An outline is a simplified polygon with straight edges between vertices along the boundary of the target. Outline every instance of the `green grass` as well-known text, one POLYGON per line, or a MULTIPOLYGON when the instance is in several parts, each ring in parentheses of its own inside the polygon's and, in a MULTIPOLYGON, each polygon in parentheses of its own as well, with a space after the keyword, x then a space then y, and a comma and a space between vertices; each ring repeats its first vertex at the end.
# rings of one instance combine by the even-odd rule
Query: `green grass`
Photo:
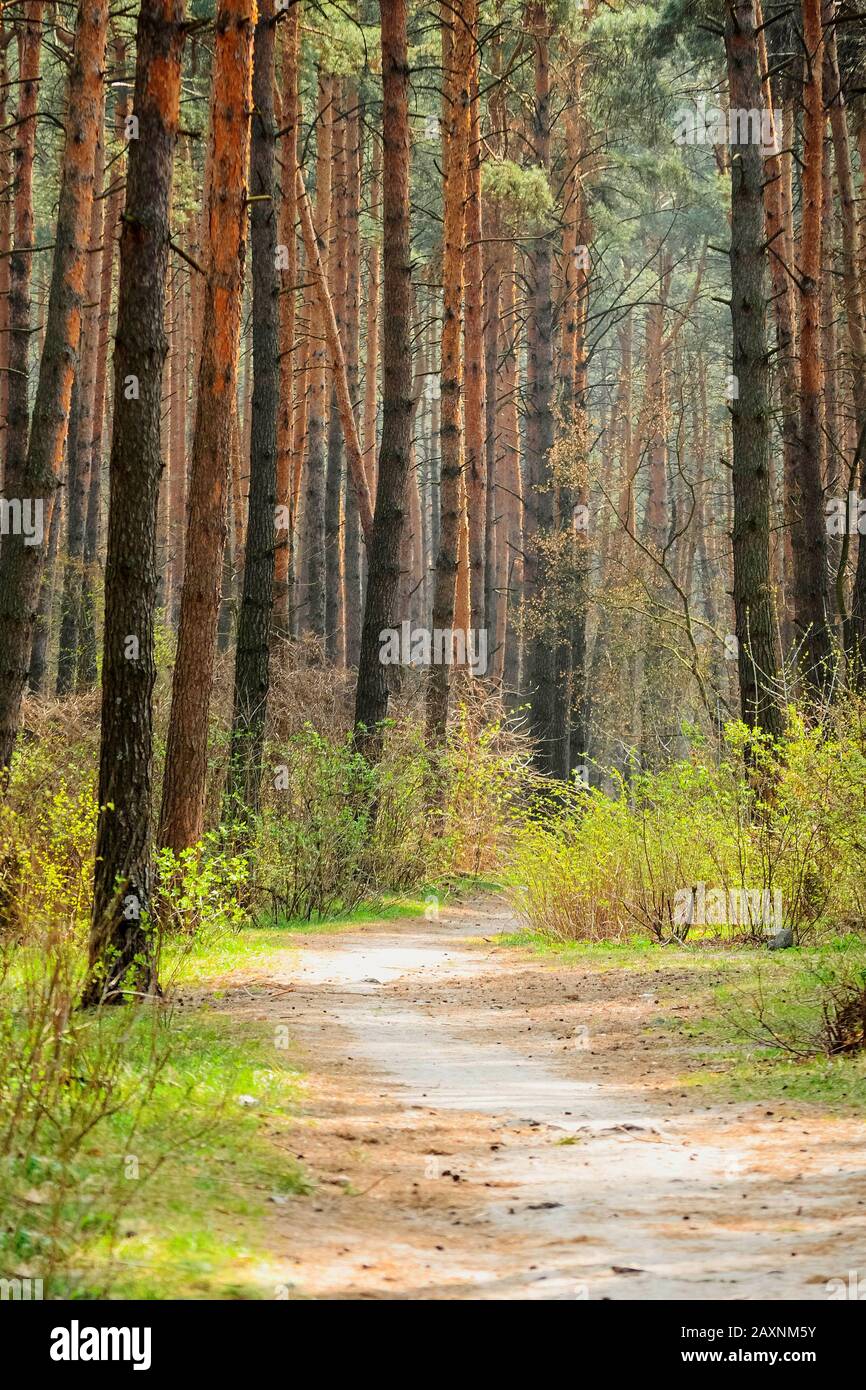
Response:
POLYGON ((833 1113, 852 1112, 862 1113, 866 1108, 866 1056, 823 1058, 795 1061, 782 1054, 752 1052, 733 1045, 728 1049, 721 1048, 712 1066, 694 1071, 680 1079, 683 1085, 700 1087, 714 1096, 745 1101, 795 1100, 815 1105, 833 1113))
MULTIPOLYGON (((284 1051, 278 1050, 272 1031, 203 1010, 185 1017, 175 1014, 165 1040, 170 1054, 135 1129, 127 1109, 106 1119, 76 1164, 77 1186, 70 1201, 92 1207, 92 1216, 78 1214, 81 1236, 63 1264, 72 1272, 59 1277, 51 1296, 133 1298, 275 1297, 276 1278, 266 1272, 272 1259, 267 1237, 273 1202, 310 1188, 302 1168, 274 1142, 291 1128, 301 1078, 284 1051), (254 1098, 254 1105, 242 1104, 238 1097, 254 1098), (115 1212, 121 1217, 113 1233, 115 1212)), ((143 1029, 133 1032, 124 1084, 133 1093, 137 1074, 147 1066, 151 1047, 143 1029)))
POLYGON ((792 1098, 834 1109, 866 1110, 866 1053, 829 1056, 819 1050, 823 1008, 828 1003, 827 982, 866 971, 866 946, 859 937, 829 939, 820 945, 771 955, 756 952, 742 953, 726 979, 703 1001, 700 1015, 687 1024, 687 1033, 713 1056, 710 1065, 691 1073, 691 1082, 742 1099, 792 1098), (790 1049, 807 1054, 814 1038, 814 1055, 796 1055, 790 1049), (761 1014, 770 1028, 761 1027, 761 1014))
POLYGON ((671 968, 682 969, 684 965, 700 970, 718 967, 720 963, 730 960, 733 952, 726 950, 676 948, 669 946, 662 947, 645 936, 634 934, 625 940, 592 942, 578 941, 560 941, 530 930, 522 930, 517 932, 497 935, 496 942, 500 946, 532 950, 533 953, 567 965, 584 965, 598 970, 651 968, 667 970, 671 968))
MULTIPOLYGON (((694 948, 661 947, 637 935, 624 942, 558 942, 529 930, 496 937, 498 945, 532 951, 559 967, 598 971, 650 969, 661 973, 661 1012, 648 1023, 647 1035, 668 1046, 674 1037, 689 1041, 696 1056, 695 1064, 678 1079, 684 1087, 698 1087, 715 1097, 751 1101, 790 1098, 836 1111, 866 1110, 866 1055, 796 1057, 761 1035, 757 1017, 758 999, 762 997, 774 1031, 784 1038, 817 1028, 821 1009, 820 981, 835 972, 843 958, 848 968, 866 968, 866 943, 859 937, 829 939, 818 946, 771 953, 761 949, 738 946, 716 949, 696 944, 694 948), (663 975, 685 971, 695 976, 689 1014, 668 1015, 663 975)), ((684 1003, 683 991, 676 992, 676 1003, 684 1003)))

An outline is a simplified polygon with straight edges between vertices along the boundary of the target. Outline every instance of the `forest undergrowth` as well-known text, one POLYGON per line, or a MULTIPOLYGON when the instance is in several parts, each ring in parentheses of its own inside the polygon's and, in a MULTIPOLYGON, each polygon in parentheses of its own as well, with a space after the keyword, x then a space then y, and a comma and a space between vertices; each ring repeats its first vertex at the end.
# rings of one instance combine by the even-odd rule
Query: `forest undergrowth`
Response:
MULTIPOLYGON (((732 723, 717 746, 694 733, 688 757, 658 773, 625 778, 596 768, 596 786, 556 786, 532 772, 519 710, 506 717, 492 697, 464 692, 444 753, 426 751, 418 688, 406 686, 395 705, 380 763, 372 769, 352 747, 350 701, 339 678, 290 670, 276 685, 265 762, 272 769, 260 815, 240 833, 226 822, 181 856, 159 851, 153 921, 162 994, 131 1008, 81 1009, 94 853, 98 712, 95 698, 31 704, 0 817, 2 936, 0 943, 0 1200, 10 1216, 0 1237, 7 1261, 24 1277, 37 1266, 56 1291, 91 1294, 122 1267, 121 1288, 147 1292, 148 1281, 213 1280, 245 1259, 236 1242, 256 1210, 240 1175, 252 1171, 258 1188, 303 1189, 304 1172, 280 1165, 262 1126, 289 1126, 299 1078, 284 1041, 238 1031, 200 999, 292 931, 361 913, 416 912, 446 896, 449 884, 497 879, 525 932, 516 940, 554 949, 584 967, 602 952, 618 968, 658 951, 664 964, 694 963, 696 992, 708 1005, 691 1027, 729 1048, 727 1072, 756 1053, 764 1073, 809 1064, 807 1093, 839 1102, 847 1090, 838 1062, 850 1062, 855 1089, 866 1020, 866 947, 863 869, 866 832, 866 710, 854 701, 817 726, 791 714, 786 738, 775 747, 732 723), (218 1192, 230 1233, 196 1218, 218 1192), (710 959, 722 967, 721 983, 707 996, 701 971, 710 959), (766 949, 788 931, 793 945, 782 952, 766 949), (200 1000, 192 1010, 182 1003, 190 987, 200 1000)), ((210 804, 218 809, 225 751, 214 733, 210 804)))

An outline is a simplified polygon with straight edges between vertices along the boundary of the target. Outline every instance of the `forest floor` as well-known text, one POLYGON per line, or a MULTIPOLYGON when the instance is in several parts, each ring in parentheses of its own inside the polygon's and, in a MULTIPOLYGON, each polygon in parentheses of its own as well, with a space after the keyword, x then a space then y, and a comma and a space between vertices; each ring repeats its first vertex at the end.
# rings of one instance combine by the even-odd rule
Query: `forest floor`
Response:
POLYGON ((300 1161, 311 1180, 310 1190, 277 1201, 267 1224, 267 1257, 258 1274, 281 1297, 472 1299, 826 1299, 828 1280, 846 1278, 866 1261, 866 1143, 860 1117, 789 1096, 736 1099, 704 1083, 710 1049, 697 1047, 686 1021, 706 1011, 706 989, 715 983, 713 956, 688 962, 667 949, 568 957, 514 944, 516 924, 503 905, 490 899, 443 909, 439 920, 387 920, 293 936, 289 945, 227 978, 212 1006, 241 1025, 286 1027, 306 1079, 294 1125, 274 1139, 294 1165, 300 1161))

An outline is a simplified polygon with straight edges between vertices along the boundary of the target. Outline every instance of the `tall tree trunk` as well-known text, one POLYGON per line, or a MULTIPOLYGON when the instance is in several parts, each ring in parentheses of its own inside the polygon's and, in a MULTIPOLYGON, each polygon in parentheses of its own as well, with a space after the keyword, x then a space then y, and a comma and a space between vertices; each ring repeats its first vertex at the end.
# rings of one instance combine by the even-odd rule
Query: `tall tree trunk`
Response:
POLYGON ((185 330, 185 288, 182 268, 178 266, 174 279, 169 311, 171 318, 169 367, 166 373, 169 403, 167 426, 168 436, 169 482, 168 505, 168 545, 170 602, 167 606, 169 619, 173 628, 178 626, 182 593, 186 575, 185 532, 187 512, 187 461, 186 438, 187 374, 185 358, 186 337, 185 330))
POLYGON ((275 206, 275 138, 273 100, 275 74, 273 0, 264 0, 259 6, 254 38, 253 111, 250 168, 252 278, 253 368, 249 508, 243 590, 237 637, 229 796, 236 813, 259 810, 263 752, 269 689, 269 645, 275 569, 276 424, 279 396, 279 298, 276 267, 277 213, 275 206))
POLYGON ((242 586, 242 577, 244 558, 247 507, 243 492, 241 452, 241 425, 236 402, 232 413, 231 436, 231 519, 233 527, 233 551, 236 579, 239 593, 242 586))
POLYGON ((28 681, 30 693, 42 697, 46 690, 48 655, 54 606, 55 582, 63 509, 60 497, 52 511, 46 558, 41 575, 39 597, 35 621, 28 681))
MULTIPOLYGON (((439 450, 441 431, 441 399, 438 376, 430 376, 430 473, 429 477, 431 514, 431 572, 430 579, 431 601, 430 608, 432 621, 432 598, 435 587, 435 565, 439 550, 441 525, 440 508, 440 477, 441 459, 439 450)), ((439 315, 431 311, 429 318, 428 341, 428 356, 429 370, 433 372, 433 365, 437 359, 437 344, 440 326, 439 315)))
POLYGON ((103 101, 103 73, 108 16, 108 0, 83 0, 77 14, 75 49, 71 68, 54 253, 45 336, 26 458, 18 455, 7 460, 6 497, 41 503, 45 520, 39 544, 27 544, 24 535, 8 536, 0 553, 0 627, 4 635, 0 665, 0 772, 9 767, 20 717, 21 702, 29 664, 33 623, 44 551, 44 526, 49 526, 63 455, 80 334, 89 242, 94 172, 93 156, 103 101))
MULTIPOLYGON (((433 608, 433 631, 452 632, 455 622, 463 489, 463 441, 461 423, 461 340, 465 247, 465 209, 471 123, 471 67, 477 27, 477 0, 468 0, 459 15, 443 5, 443 160, 444 188, 443 271, 443 320, 441 340, 440 503, 440 526, 433 608)), ((443 650, 441 661, 432 668, 428 689, 426 714, 428 739, 435 744, 444 744, 448 717, 450 652, 443 650)))
MULTIPOLYGON (((12 248, 12 147, 9 137, 4 133, 0 138, 0 491, 3 486, 7 423, 9 373, 10 281, 10 255, 12 248)), ((5 131, 7 123, 7 104, 10 91, 8 49, 14 35, 14 28, 6 29, 0 16, 0 130, 5 131)))
POLYGON ((291 590, 294 567, 296 518, 294 514, 293 463, 292 451, 295 398, 295 374, 297 366, 296 335, 298 269, 297 236, 297 184, 299 105, 300 28, 301 0, 289 7, 286 17, 283 54, 283 123, 280 230, 280 243, 286 247, 286 266, 280 305, 280 393, 277 444, 277 506, 286 510, 280 515, 288 522, 279 534, 276 557, 274 618, 276 632, 287 636, 291 629, 291 590))
POLYGON ((335 379, 336 401, 342 427, 349 474, 358 506, 362 532, 366 542, 371 535, 373 519, 371 496, 364 466, 363 457, 348 381, 347 365, 326 276, 314 230, 312 212, 300 170, 298 176, 299 211, 309 270, 323 316, 324 339, 335 379))
MULTIPOLYGON (((830 2, 826 16, 827 90, 824 94, 825 104, 829 105, 841 218, 842 286, 851 363, 855 430, 855 439, 859 440, 866 428, 866 316, 859 270, 862 251, 853 176, 848 120, 839 67, 835 23, 835 4, 830 2)), ((850 615, 845 625, 844 638, 851 682, 862 690, 866 685, 866 538, 860 536, 850 615)), ((866 459, 865 455, 860 461, 860 477, 850 477, 845 475, 845 491, 859 483, 861 494, 866 494, 866 459)), ((839 589, 840 609, 844 612, 844 597, 839 589)))
MULTIPOLYGON (((347 263, 345 313, 345 343, 347 384, 357 429, 360 421, 360 245, 361 166, 362 160, 361 132, 362 128, 357 83, 351 80, 347 85, 347 175, 346 208, 347 263)), ((344 574, 345 662, 350 667, 357 667, 360 655, 362 586, 360 517, 356 498, 347 470, 345 475, 343 542, 344 574)))
POLYGON ((399 583, 400 538, 404 526, 408 471, 410 466, 413 393, 411 346, 412 303, 409 180, 410 167, 409 82, 406 0, 381 0, 381 38, 383 98, 383 226, 383 420, 374 521, 368 556, 369 562, 355 708, 356 740, 368 759, 375 760, 382 750, 382 722, 388 713, 388 670, 381 660, 381 632, 395 625, 399 583))
MULTIPOLYGON (((734 599, 742 718, 752 727, 775 736, 782 731, 775 686, 777 674, 769 568, 769 509, 770 501, 769 434, 770 409, 766 333, 764 223, 762 205, 763 160, 759 145, 746 142, 732 152, 731 305, 733 332, 733 369, 740 391, 732 402, 734 520, 733 529, 734 599)), ((726 13, 725 36, 731 108, 746 110, 760 108, 761 98, 755 31, 754 0, 731 0, 726 13)))
POLYGON ((560 485, 559 529, 566 533, 570 570, 566 607, 567 634, 558 661, 556 725, 559 775, 567 779, 575 766, 584 766, 587 752, 586 712, 588 699, 586 660, 588 537, 576 527, 574 505, 589 508, 588 477, 590 439, 588 381, 589 263, 578 252, 578 247, 588 247, 591 237, 591 225, 582 178, 582 166, 588 141, 581 99, 583 73, 579 55, 572 55, 574 92, 573 105, 566 123, 567 155, 571 186, 569 219, 574 227, 572 258, 573 277, 571 315, 574 329, 563 334, 560 376, 565 397, 566 418, 570 419, 578 473, 571 486, 560 485))
POLYGON ((470 623, 477 634, 486 625, 485 594, 486 498, 487 487, 485 437, 484 278, 481 190, 482 156, 479 86, 480 64, 478 43, 473 46, 471 74, 470 143, 467 194, 465 213, 466 279, 464 343, 465 347, 465 473, 469 539, 470 623))
POLYGON ((831 648, 827 583, 827 536, 823 502, 821 404, 822 380, 820 320, 822 257, 822 203, 825 112, 823 102, 823 39, 820 0, 802 0, 803 38, 805 46, 803 100, 804 104, 803 205, 800 257, 800 447, 792 511, 792 534, 795 624, 801 647, 800 669, 807 688, 820 695, 831 681, 831 648))
POLYGON ((172 170, 178 123, 183 29, 183 0, 142 0, 137 29, 137 56, 133 107, 139 122, 139 139, 130 143, 120 254, 120 277, 114 364, 114 410, 111 448, 99 786, 94 902, 84 1005, 119 1001, 158 989, 154 929, 148 918, 152 890, 151 821, 153 741, 152 693, 155 677, 154 626, 157 580, 155 557, 158 495, 161 465, 160 434, 162 374, 167 348, 163 317, 169 247, 172 170))
MULTIPOLYGON (((501 371, 497 411, 497 432, 500 456, 497 461, 498 497, 497 507, 501 509, 502 554, 498 562, 501 588, 495 647, 502 652, 502 683, 507 696, 516 699, 519 693, 521 678, 522 637, 519 619, 523 593, 524 549, 523 542, 523 491, 520 452, 519 389, 519 330, 515 302, 515 247, 510 241, 504 249, 501 297, 502 344, 501 371)), ((497 541, 497 557, 500 549, 497 541)))
MULTIPOLYGON (((4 488, 22 471, 26 460, 29 420, 29 385, 31 318, 31 293, 34 237, 33 178, 41 49, 43 0, 25 0, 22 19, 18 27, 18 55, 19 91, 13 163, 14 177, 14 250, 9 263, 9 337, 6 391, 6 458, 4 488)), ((3 662, 0 657, 0 682, 4 681, 3 662)))
POLYGON ((379 228, 381 212, 381 152, 378 142, 375 138, 372 142, 371 162, 370 216, 374 229, 368 248, 367 259, 367 298, 365 375, 364 388, 364 457, 367 476, 371 491, 375 494, 377 446, 377 423, 379 344, 379 304, 380 282, 379 228))
MULTIPOLYGON (((305 282, 302 298, 301 334, 298 346, 299 363, 295 384, 296 405, 292 429, 292 448, 293 470, 292 474, 293 556, 293 570, 291 576, 291 630, 293 637, 298 637, 302 589, 305 572, 305 524, 303 510, 304 459, 307 430, 309 399, 309 372, 311 345, 310 334, 310 307, 312 288, 305 282)), ((301 271, 301 279, 306 279, 301 271)))
POLYGON ((497 510, 499 504, 497 462, 498 457, 497 396, 500 328, 502 252, 501 244, 502 226, 494 208, 488 205, 484 211, 484 224, 489 233, 489 244, 485 246, 484 346, 485 404, 485 467, 486 479, 484 585, 484 624, 487 630, 493 664, 499 668, 497 679, 501 680, 501 654, 497 655, 496 635, 501 592, 503 587, 500 562, 503 546, 501 515, 497 510))
MULTIPOLYGON (((782 420, 782 452, 783 507, 790 560, 790 538, 788 526, 792 520, 792 502, 796 488, 800 433, 799 408, 799 365, 796 354, 795 283, 790 230, 791 208, 788 204, 791 156, 778 150, 785 141, 784 131, 778 128, 774 105, 762 11, 760 0, 756 0, 755 19, 758 35, 758 59, 762 82, 763 109, 767 112, 771 127, 770 148, 765 154, 763 186, 766 236, 773 293, 772 297, 776 327, 776 364, 782 420)), ((783 636, 791 635, 787 613, 783 612, 783 636)), ((784 584, 780 590, 780 602, 784 611, 786 595, 784 584)), ((785 543, 779 550, 783 571, 785 567, 785 543)))
MULTIPOLYGON (((305 533, 306 591, 304 609, 305 629, 322 638, 326 631, 325 556, 326 411, 327 361, 324 321, 325 314, 321 294, 314 298, 311 325, 311 360, 308 393, 307 460, 307 482, 305 498, 305 533)), ((331 195, 333 108, 333 78, 320 71, 319 80, 316 174, 315 234, 323 270, 327 276, 331 195)))
POLYGON ((217 11, 211 113, 211 175, 208 207, 202 337, 192 454, 186 543, 187 571, 182 593, 177 651, 175 660, 159 833, 160 843, 178 852, 198 842, 203 834, 207 770, 208 722, 227 530, 232 417, 235 409, 246 233, 246 177, 249 152, 249 97, 252 60, 253 0, 221 0, 217 11))
MULTIPOLYGON (((342 567, 342 479, 344 467, 343 436, 338 402, 336 373, 331 370, 330 384, 325 491, 325 633, 327 658, 338 664, 344 654, 342 567)), ((328 281, 339 341, 345 346, 347 273, 346 252, 346 125, 342 81, 334 79, 335 108, 332 141, 332 216, 328 268, 328 281)))
MULTIPOLYGON (((83 558, 83 578, 80 627, 80 643, 77 684, 79 690, 91 688, 97 680, 96 598, 101 519, 103 444, 106 409, 106 387, 112 299, 112 276, 124 197, 124 182, 119 172, 115 171, 110 188, 103 225, 99 299, 99 332, 94 390, 94 419, 83 558)), ((115 96, 115 136, 118 141, 123 139, 129 102, 124 88, 115 96)), ((115 36, 113 47, 115 70, 123 72, 126 60, 126 41, 115 36)))
MULTIPOLYGON (((527 427, 527 508, 531 513, 533 536, 527 548, 526 595, 533 607, 527 657, 527 692, 530 704, 529 729, 535 743, 535 762, 539 771, 553 773, 557 770, 555 717, 556 655, 543 596, 548 576, 544 545, 554 526, 554 493, 551 484, 550 452, 554 443, 553 396, 554 358, 554 329, 551 281, 553 252, 552 232, 536 236, 527 262, 532 333, 530 342, 531 380, 527 427)), ((533 147, 538 166, 547 176, 550 168, 551 118, 550 96, 549 21, 542 5, 534 3, 527 12, 527 26, 532 34, 535 57, 535 94, 533 120, 533 147)))
POLYGON ((57 680, 57 695, 68 694, 75 686, 78 660, 83 580, 83 555, 92 458, 96 373, 99 333, 99 295, 103 225, 102 187, 104 164, 103 124, 104 110, 104 88, 97 125, 98 136, 94 154, 94 194, 91 210, 90 244, 77 392, 78 404, 73 432, 71 415, 68 453, 67 532, 67 552, 65 558, 57 680))

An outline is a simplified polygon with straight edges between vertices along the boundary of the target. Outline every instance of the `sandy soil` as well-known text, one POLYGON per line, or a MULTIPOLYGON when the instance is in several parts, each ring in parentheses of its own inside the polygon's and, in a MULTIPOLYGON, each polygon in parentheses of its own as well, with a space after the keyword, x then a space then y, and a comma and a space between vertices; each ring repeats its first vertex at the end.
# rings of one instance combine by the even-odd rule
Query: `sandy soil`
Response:
POLYGON ((437 922, 410 920, 299 939, 256 977, 229 988, 220 1008, 287 1027, 310 1079, 292 1148, 316 1180, 314 1193, 274 1205, 269 1270, 277 1297, 441 1299, 827 1299, 827 1281, 866 1267, 866 1145, 860 1124, 789 1103, 706 1105, 699 1089, 683 1086, 687 1055, 673 1035, 661 1046, 645 1032, 649 1019, 687 1011, 695 982, 683 971, 571 968, 484 940, 515 926, 501 906, 485 902, 450 910, 437 922))

